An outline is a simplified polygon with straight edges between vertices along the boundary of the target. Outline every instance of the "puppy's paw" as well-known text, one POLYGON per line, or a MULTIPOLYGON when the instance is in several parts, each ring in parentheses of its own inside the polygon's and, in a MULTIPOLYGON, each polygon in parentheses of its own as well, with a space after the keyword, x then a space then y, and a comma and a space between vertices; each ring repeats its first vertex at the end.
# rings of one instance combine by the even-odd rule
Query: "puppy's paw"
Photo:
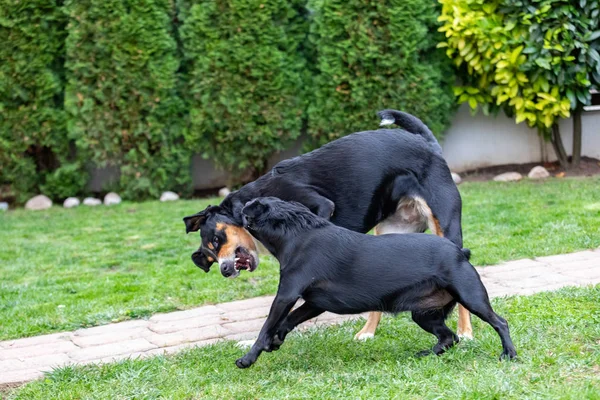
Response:
POLYGON ((237 367, 242 369, 250 367, 255 361, 250 358, 246 356, 242 357, 235 361, 237 367))
POLYGON ((513 349, 506 349, 501 353, 500 357, 500 361, 507 360, 512 360, 516 359, 517 355, 516 351, 513 347, 513 349))
POLYGON ((435 353, 431 350, 424 350, 416 353, 415 356, 417 358, 421 358, 432 355, 435 353))
POLYGON ((374 338, 374 333, 369 332, 365 332, 365 333, 360 332, 356 334, 354 338, 355 340, 366 341, 374 338))
POLYGON ((252 347, 252 346, 255 342, 255 340, 241 340, 236 343, 236 346, 240 348, 247 348, 252 347))

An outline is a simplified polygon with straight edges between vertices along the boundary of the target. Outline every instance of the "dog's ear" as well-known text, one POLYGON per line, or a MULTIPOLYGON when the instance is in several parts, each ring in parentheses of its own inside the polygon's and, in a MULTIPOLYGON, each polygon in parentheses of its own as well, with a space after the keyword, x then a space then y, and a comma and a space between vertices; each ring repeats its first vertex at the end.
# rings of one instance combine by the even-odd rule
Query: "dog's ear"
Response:
POLYGON ((192 254, 192 260, 196 266, 197 266, 206 272, 209 272, 211 266, 214 262, 214 259, 213 261, 209 261, 207 256, 200 250, 198 250, 192 254))
POLYGON ((209 205, 206 209, 193 215, 184 217, 183 220, 185 224, 186 228, 186 233, 198 231, 205 222, 209 211, 212 207, 209 205))
POLYGON ((186 226, 186 233, 198 231, 203 224, 204 224, 206 220, 211 214, 221 212, 221 206, 213 206, 209 205, 206 209, 196 214, 182 218, 186 226))
POLYGON ((256 199, 251 201, 246 203, 246 204, 242 210, 242 214, 247 217, 252 218, 257 218, 265 213, 269 210, 269 206, 261 201, 261 199, 256 199))

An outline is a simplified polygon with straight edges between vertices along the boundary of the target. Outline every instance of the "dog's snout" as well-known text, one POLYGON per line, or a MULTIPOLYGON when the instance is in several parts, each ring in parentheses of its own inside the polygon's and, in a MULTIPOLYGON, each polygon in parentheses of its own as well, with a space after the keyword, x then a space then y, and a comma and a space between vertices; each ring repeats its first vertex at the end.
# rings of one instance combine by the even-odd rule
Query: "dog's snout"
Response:
POLYGON ((232 276, 235 272, 234 263, 232 262, 224 262, 221 266, 221 272, 223 276, 227 278, 232 276))

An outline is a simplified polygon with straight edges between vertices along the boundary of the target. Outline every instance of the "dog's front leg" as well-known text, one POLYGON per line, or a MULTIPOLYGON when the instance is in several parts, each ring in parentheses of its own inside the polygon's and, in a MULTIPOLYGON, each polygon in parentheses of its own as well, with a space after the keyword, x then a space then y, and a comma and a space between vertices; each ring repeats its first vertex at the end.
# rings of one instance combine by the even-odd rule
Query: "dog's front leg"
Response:
POLYGON ((259 334, 258 338, 248 353, 244 356, 236 361, 236 365, 240 368, 246 368, 252 365, 263 351, 270 350, 274 335, 278 326, 286 317, 298 299, 298 295, 293 296, 287 295, 282 295, 278 292, 272 304, 268 317, 259 334))

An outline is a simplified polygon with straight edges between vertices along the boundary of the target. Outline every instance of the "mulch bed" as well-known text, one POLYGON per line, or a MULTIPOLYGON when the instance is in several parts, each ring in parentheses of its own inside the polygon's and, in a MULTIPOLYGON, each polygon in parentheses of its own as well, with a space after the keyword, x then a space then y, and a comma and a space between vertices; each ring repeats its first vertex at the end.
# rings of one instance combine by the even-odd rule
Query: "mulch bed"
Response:
POLYGON ((484 181, 491 180, 497 175, 507 172, 518 172, 525 177, 533 167, 541 165, 547 169, 552 176, 565 177, 591 176, 600 174, 600 160, 587 157, 582 157, 579 168, 566 171, 562 168, 558 162, 517 164, 511 164, 481 168, 460 173, 461 178, 465 181, 484 181))

